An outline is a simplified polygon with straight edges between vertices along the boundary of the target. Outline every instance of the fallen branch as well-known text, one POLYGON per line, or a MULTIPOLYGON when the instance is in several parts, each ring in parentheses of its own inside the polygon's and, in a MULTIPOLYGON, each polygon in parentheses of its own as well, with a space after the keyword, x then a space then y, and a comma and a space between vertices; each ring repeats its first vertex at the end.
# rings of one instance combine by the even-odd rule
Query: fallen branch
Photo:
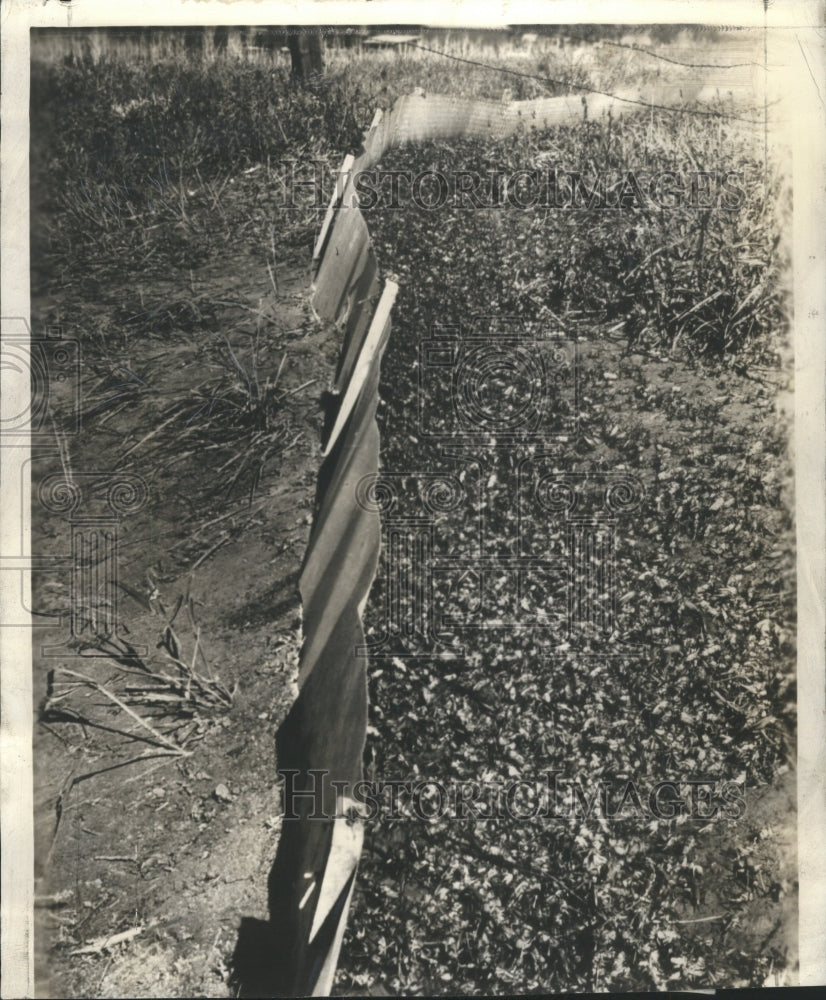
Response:
POLYGON ((73 677, 96 690, 102 694, 116 705, 147 731, 151 734, 154 740, 171 751, 182 756, 188 756, 188 752, 183 749, 160 733, 143 718, 109 690, 91 678, 67 668, 61 668, 60 673, 73 677))
POLYGON ((68 953, 74 955, 100 954, 116 945, 129 941, 133 939, 142 933, 144 929, 142 924, 128 930, 113 935, 105 936, 92 940, 82 947, 77 949, 74 949, 68 953))

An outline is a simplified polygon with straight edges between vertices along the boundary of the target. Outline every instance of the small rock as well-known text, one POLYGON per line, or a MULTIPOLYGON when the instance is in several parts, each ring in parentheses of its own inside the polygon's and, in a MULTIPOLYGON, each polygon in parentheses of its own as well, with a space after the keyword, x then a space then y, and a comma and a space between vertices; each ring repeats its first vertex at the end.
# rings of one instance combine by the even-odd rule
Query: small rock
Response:
POLYGON ((225 784, 221 783, 215 789, 213 793, 214 797, 219 801, 228 802, 232 801, 232 795, 225 784))

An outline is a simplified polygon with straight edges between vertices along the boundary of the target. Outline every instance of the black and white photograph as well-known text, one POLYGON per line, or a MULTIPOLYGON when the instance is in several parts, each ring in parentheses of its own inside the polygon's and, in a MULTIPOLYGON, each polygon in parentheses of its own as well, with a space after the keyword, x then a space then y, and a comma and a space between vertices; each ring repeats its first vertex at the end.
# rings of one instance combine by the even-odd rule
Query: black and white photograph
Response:
POLYGON ((2 136, 2 649, 3 996, 44 998, 553 995, 794 987, 826 984, 824 830, 824 94, 823 6, 813 3, 605 3, 597 13, 570 5, 186 3, 129 7, 17 0, 4 12, 2 136))

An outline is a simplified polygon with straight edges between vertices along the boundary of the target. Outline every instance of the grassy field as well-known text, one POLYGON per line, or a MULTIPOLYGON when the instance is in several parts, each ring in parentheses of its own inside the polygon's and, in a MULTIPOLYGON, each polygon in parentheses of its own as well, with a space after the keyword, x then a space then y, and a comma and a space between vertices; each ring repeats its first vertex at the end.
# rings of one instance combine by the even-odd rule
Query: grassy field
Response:
MULTIPOLYGON (((646 484, 646 507, 617 553, 633 641, 658 650, 642 662, 620 657, 606 670, 569 654, 555 665, 522 634, 498 635, 493 669, 482 646, 452 673, 438 663, 406 673, 371 667, 370 773, 388 778, 447 773, 458 779, 563 766, 588 777, 699 775, 746 781, 745 818, 699 828, 672 821, 641 829, 633 817, 605 830, 594 815, 574 826, 377 824, 369 836, 337 983, 342 991, 401 994, 672 988, 760 984, 794 966, 793 734, 794 564, 787 415, 777 401, 789 389, 787 193, 781 161, 768 163, 735 121, 641 108, 639 114, 495 142, 461 141, 394 151, 381 166, 414 171, 561 169, 617 179, 623 170, 738 173, 738 210, 528 210, 367 212, 380 263, 401 282, 382 390, 383 464, 390 472, 423 460, 411 419, 419 338, 435 322, 463 322, 472 310, 517 315, 530 324, 561 321, 581 342, 585 415, 574 468, 634 468, 646 484)), ((266 876, 279 831, 271 736, 290 704, 300 629, 295 584, 312 513, 322 396, 334 369, 337 337, 314 320, 306 299, 312 245, 326 204, 307 183, 288 199, 290 170, 318 164, 328 180, 380 108, 416 88, 501 101, 575 92, 643 88, 670 94, 695 85, 696 69, 642 55, 616 31, 601 45, 433 34, 422 41, 455 59, 416 49, 372 52, 328 46, 324 79, 306 88, 291 81, 287 55, 230 38, 226 52, 193 47, 175 33, 119 42, 34 38, 32 78, 32 319, 35 332, 57 324, 81 343, 83 431, 66 434, 71 397, 53 399, 59 455, 39 462, 36 478, 61 467, 130 470, 148 482, 150 504, 121 530, 126 645, 145 647, 141 693, 117 654, 88 660, 77 669, 144 717, 175 754, 103 773, 142 751, 133 719, 88 683, 55 689, 47 660, 35 664, 42 723, 37 738, 39 892, 62 900, 41 912, 39 944, 54 996, 226 996, 239 920, 266 913, 266 876), (136 928, 141 931, 114 950, 77 954, 91 940, 136 928)), ((739 67, 707 72, 724 90, 714 108, 723 115, 752 113, 753 43, 708 40, 701 61, 739 67)), ((33 546, 49 553, 69 544, 68 525, 35 509, 33 546)), ((69 606, 68 579, 37 574, 37 606, 56 614, 69 606)), ((653 47, 675 60, 692 61, 686 32, 653 47)), ((366 615, 378 629, 382 576, 366 615)))

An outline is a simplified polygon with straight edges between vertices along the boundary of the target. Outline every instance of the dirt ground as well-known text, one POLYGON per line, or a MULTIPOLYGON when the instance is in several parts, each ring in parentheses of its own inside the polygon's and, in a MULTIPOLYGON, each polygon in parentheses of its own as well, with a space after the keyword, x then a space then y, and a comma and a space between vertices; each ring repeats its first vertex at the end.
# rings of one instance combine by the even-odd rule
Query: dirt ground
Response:
MULTIPOLYGON (((171 469, 157 468, 137 450, 133 469, 148 481, 149 503, 121 525, 119 572, 122 633, 151 660, 178 595, 191 594, 205 660, 234 696, 229 711, 191 717, 185 756, 155 756, 117 768, 147 749, 137 735, 122 740, 88 721, 124 728, 125 713, 87 691, 78 695, 88 723, 55 719, 40 722, 36 738, 38 995, 57 997, 216 997, 233 995, 231 968, 240 930, 248 941, 267 914, 266 879, 277 846, 280 807, 275 779, 274 734, 292 698, 301 622, 296 585, 311 520, 321 418, 320 397, 335 363, 336 339, 315 321, 308 308, 306 270, 283 275, 276 295, 265 269, 241 262, 192 274, 192 287, 223 282, 227 306, 221 325, 242 358, 250 313, 260 315, 261 377, 277 369, 288 346, 281 375, 289 412, 286 450, 280 463, 265 469, 252 493, 215 489, 226 480, 203 453, 174 457, 171 469)), ((682 918, 710 947, 778 954, 775 982, 789 982, 796 962, 796 865, 794 769, 786 766, 773 786, 748 791, 746 815, 734 831, 722 826, 705 840, 703 891, 682 918), (748 880, 767 872, 778 889, 770 900, 758 892, 748 901, 748 880), (744 904, 734 922, 719 915, 738 892, 744 904), (735 871, 731 862, 748 844, 753 870, 735 871)), ((121 454, 157 424, 157 414, 205 362, 203 342, 170 335, 164 344, 150 338, 128 355, 109 354, 107 364, 154 375, 144 381, 155 389, 77 438, 68 450, 77 469, 112 470, 121 454)), ((44 706, 50 669, 63 666, 112 685, 119 666, 110 658, 70 655, 39 656, 35 666, 36 709, 44 706)), ((33 548, 58 553, 70 546, 69 522, 34 505, 33 548)), ((68 607, 71 580, 66 570, 37 574, 34 607, 53 614, 68 607)), ((728 422, 733 433, 748 426, 778 387, 748 388, 748 401, 729 384, 728 422)), ((672 361, 638 355, 646 381, 656 382, 675 367, 672 361)), ((709 391, 701 376, 680 370, 685 393, 709 391)), ((65 631, 43 629, 36 646, 65 641, 65 631)), ((101 323, 112 322, 116 304, 101 300, 96 307, 101 323)), ((53 456, 39 463, 36 479, 60 467, 53 456)), ((175 292, 158 284, 151 293, 156 304, 175 292)), ((104 382, 109 374, 98 360, 88 369, 104 382)), ((620 347, 607 343, 599 348, 608 363, 620 347)), ((651 425, 651 431, 663 442, 675 431, 651 425)), ((192 638, 182 627, 177 633, 191 654, 192 638)), ((352 920, 358 921, 358 892, 352 920)))
MULTIPOLYGON (((142 511, 121 523, 118 569, 120 634, 153 657, 168 616, 179 595, 191 594, 206 663, 233 695, 231 711, 198 718, 185 756, 159 756, 107 771, 147 750, 140 727, 133 739, 120 740, 98 727, 58 720, 38 725, 35 749, 36 777, 38 975, 40 996, 227 996, 227 969, 241 918, 266 916, 266 876, 277 846, 279 804, 275 788, 274 734, 290 702, 301 627, 297 580, 311 521, 320 425, 319 393, 327 386, 336 346, 308 311, 306 270, 281 275, 276 295, 266 271, 244 259, 192 274, 193 288, 222 286, 227 305, 220 321, 239 356, 244 359, 244 325, 251 310, 265 315, 261 331, 261 378, 277 369, 286 354, 279 383, 285 394, 287 447, 280 462, 264 469, 252 495, 220 489, 226 479, 202 452, 173 461, 174 471, 153 468, 138 448, 132 470, 147 481, 150 499, 142 511), (91 941, 140 927, 130 941, 91 955, 73 953, 91 941)), ((203 344, 171 332, 164 344, 158 338, 90 362, 89 374, 103 384, 118 365, 137 373, 155 390, 73 440, 67 449, 74 469, 112 471, 120 454, 157 424, 157 411, 182 392, 203 360, 203 344)), ((66 666, 106 685, 118 672, 114 660, 63 650, 35 662, 36 711, 44 703, 50 670, 66 666)), ((33 550, 61 554, 70 546, 70 524, 34 503, 33 550)), ((67 611, 71 575, 65 570, 36 575, 34 608, 45 613, 67 611)), ((129 730, 131 719, 87 690, 77 704, 91 721, 129 730)), ((116 312, 124 306, 113 298, 94 307, 101 325, 117 326, 116 312)), ((39 630, 36 649, 66 642, 65 630, 39 630)), ((53 453, 35 464, 34 482, 61 467, 53 453)), ((176 295, 171 283, 151 290, 156 306, 176 295)), ((181 631, 181 642, 192 654, 192 635, 181 631)))

